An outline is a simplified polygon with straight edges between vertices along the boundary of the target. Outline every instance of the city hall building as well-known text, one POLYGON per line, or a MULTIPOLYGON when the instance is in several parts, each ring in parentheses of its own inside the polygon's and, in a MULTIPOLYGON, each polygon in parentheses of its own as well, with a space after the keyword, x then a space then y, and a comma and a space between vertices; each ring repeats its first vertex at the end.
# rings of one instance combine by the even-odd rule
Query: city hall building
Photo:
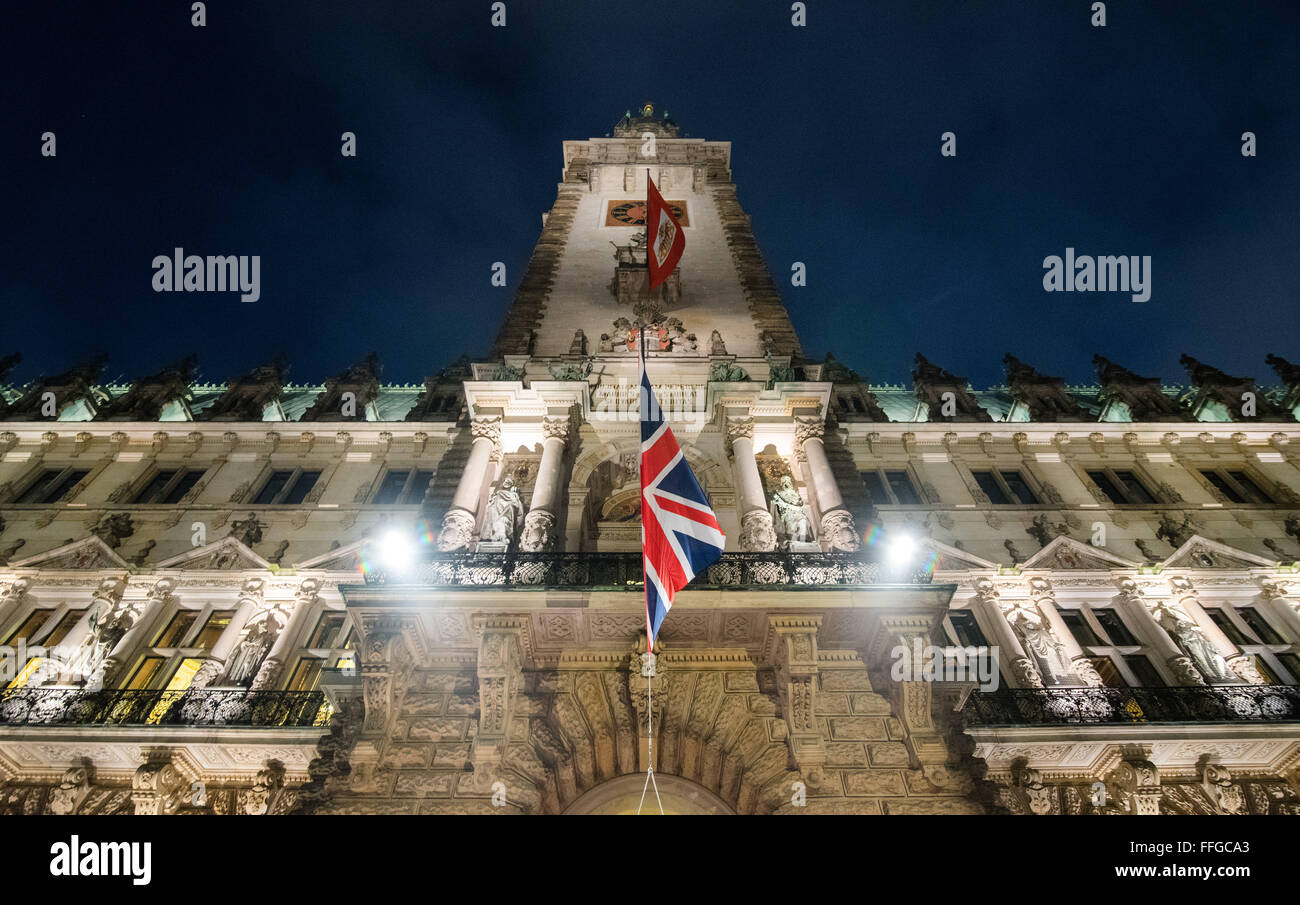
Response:
POLYGON ((0 814, 566 814, 635 812, 652 764, 665 812, 725 814, 1294 814, 1300 811, 1300 366, 1270 355, 1260 383, 1185 357, 1186 375, 1143 376, 1098 355, 1095 384, 1077 387, 1035 369, 1031 348, 1005 356, 1005 384, 979 390, 919 352, 912 375, 861 374, 803 349, 731 181, 731 144, 686 136, 650 104, 624 116, 607 136, 565 142, 557 195, 489 356, 453 363, 416 386, 386 385, 372 356, 315 385, 290 384, 279 361, 217 385, 197 383, 186 360, 124 385, 105 383, 100 359, 19 386, 0 374, 0 814), (663 626, 648 694, 639 523, 639 345, 660 404, 727 535, 727 553, 678 596, 663 626), (687 252, 669 282, 649 290, 643 227, 649 173, 686 230, 687 252))

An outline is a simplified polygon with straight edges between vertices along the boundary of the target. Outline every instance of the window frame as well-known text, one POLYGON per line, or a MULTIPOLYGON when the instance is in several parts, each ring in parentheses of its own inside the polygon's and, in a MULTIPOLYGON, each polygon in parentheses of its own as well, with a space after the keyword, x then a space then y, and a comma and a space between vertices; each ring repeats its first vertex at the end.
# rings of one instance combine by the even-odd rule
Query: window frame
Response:
POLYGON ((1077 473, 1086 486, 1094 489, 1108 500, 1106 505, 1139 508, 1163 505, 1167 503, 1156 482, 1136 463, 1099 463, 1095 464, 1078 463, 1077 473), (1151 498, 1151 502, 1134 501, 1126 484, 1118 475, 1120 471, 1132 473, 1137 481, 1151 498), (1124 503, 1116 501, 1092 478, 1090 472, 1103 472, 1108 480, 1124 499, 1124 503))
POLYGON ((310 495, 326 477, 328 467, 298 464, 290 468, 280 467, 270 463, 257 483, 257 491, 249 493, 249 503, 240 505, 267 506, 297 506, 306 504, 310 495), (308 472, 318 474, 312 486, 307 490, 301 502, 295 503, 286 503, 284 499, 291 494, 303 474, 308 472), (290 476, 269 502, 256 502, 277 473, 290 472, 290 476))
POLYGON ((179 505, 186 495, 193 491, 194 487, 201 483, 209 470, 207 467, 197 468, 182 464, 160 464, 155 462, 138 477, 131 488, 129 496, 131 505, 152 506, 179 505), (158 493, 158 499, 153 501, 144 501, 139 499, 148 489, 158 475, 167 471, 175 472, 158 493), (196 472, 199 476, 176 501, 170 503, 166 499, 187 476, 196 472))
POLYGON ((416 464, 385 465, 375 480, 367 497, 367 504, 387 506, 418 506, 423 504, 424 499, 436 476, 436 469, 416 464), (406 477, 395 501, 391 502, 380 502, 378 498, 390 474, 406 471, 406 477), (419 500, 409 500, 417 475, 421 472, 429 472, 429 479, 419 500))
POLYGON ((1172 677, 1164 666, 1127 622, 1122 611, 1114 606, 1093 606, 1084 602, 1076 606, 1063 604, 1058 601, 1058 610, 1061 614, 1078 613, 1100 644, 1089 644, 1078 638, 1069 626, 1068 621, 1063 620, 1073 639, 1086 657, 1091 660, 1104 659, 1109 660, 1128 688, 1151 687, 1142 684, 1137 674, 1129 665, 1128 658, 1135 655, 1142 655, 1167 687, 1173 685, 1172 677), (1136 644, 1118 644, 1095 615, 1095 610, 1113 613, 1123 627, 1134 640, 1136 644))
POLYGON ((996 502, 989 498, 988 505, 996 507, 1053 507, 1044 502, 1045 496, 1040 483, 1023 462, 1005 466, 997 463, 990 463, 976 467, 968 467, 972 483, 985 496, 989 495, 980 484, 977 475, 986 473, 992 476, 993 480, 1006 498, 1007 502, 996 502), (1002 471, 1015 471, 1024 485, 1038 498, 1032 502, 1021 501, 1002 475, 1002 471))
POLYGON ((929 501, 915 468, 911 463, 897 465, 877 464, 866 468, 859 466, 857 470, 860 480, 872 506, 900 506, 913 507, 934 505, 929 501), (919 502, 915 503, 906 503, 899 500, 887 477, 889 472, 901 472, 905 474, 919 502), (877 501, 873 499, 865 477, 866 473, 875 473, 888 497, 888 501, 877 501))
POLYGON ((1215 501, 1227 506, 1272 507, 1287 505, 1277 500, 1277 486, 1280 482, 1270 479, 1246 463, 1234 464, 1226 464, 1220 461, 1211 463, 1197 462, 1186 463, 1196 479, 1215 501), (1267 502, 1253 502, 1249 500, 1251 493, 1242 493, 1243 488, 1236 479, 1232 477, 1232 472, 1242 473, 1265 498, 1267 502), (1240 502, 1233 500, 1206 476, 1205 472, 1213 472, 1234 492, 1244 499, 1240 502))
POLYGON ((91 478, 95 473, 95 468, 80 466, 76 463, 59 466, 42 462, 36 464, 21 480, 7 505, 33 506, 48 506, 63 503, 68 495, 80 482, 91 478), (42 476, 50 473, 57 473, 47 484, 47 491, 37 500, 22 501, 22 498, 42 483, 42 476), (76 472, 84 472, 81 477, 66 486, 65 490, 55 499, 49 499, 49 492, 65 484, 69 475, 76 472))

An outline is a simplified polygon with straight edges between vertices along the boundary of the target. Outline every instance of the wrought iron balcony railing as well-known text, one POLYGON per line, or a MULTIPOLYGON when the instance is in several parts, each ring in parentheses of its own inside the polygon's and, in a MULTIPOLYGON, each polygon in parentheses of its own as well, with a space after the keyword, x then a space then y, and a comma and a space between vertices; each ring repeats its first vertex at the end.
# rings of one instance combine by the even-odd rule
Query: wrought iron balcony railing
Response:
POLYGON ((1300 721, 1300 687, 1283 685, 1221 685, 1189 687, 1003 689, 995 692, 972 694, 966 709, 968 724, 990 726, 1236 722, 1300 721))
POLYGON ((330 710, 322 691, 247 691, 239 689, 155 690, 132 690, 110 689, 87 691, 71 688, 21 687, 0 691, 0 725, 212 726, 259 727, 277 728, 327 726, 330 710))
MULTIPOLYGON (((642 558, 640 553, 549 553, 499 552, 440 554, 398 573, 369 568, 364 576, 367 584, 425 585, 491 589, 514 588, 526 589, 577 588, 643 592, 642 558)), ((690 584, 690 589, 817 589, 894 584, 925 584, 931 579, 925 568, 894 572, 858 553, 770 553, 727 553, 690 584)))

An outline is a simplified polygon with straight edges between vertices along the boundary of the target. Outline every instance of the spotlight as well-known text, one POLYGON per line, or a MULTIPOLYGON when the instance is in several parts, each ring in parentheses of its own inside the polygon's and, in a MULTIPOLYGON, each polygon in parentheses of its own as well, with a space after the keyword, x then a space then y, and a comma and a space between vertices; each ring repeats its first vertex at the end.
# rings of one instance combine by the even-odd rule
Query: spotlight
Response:
POLYGON ((887 560, 890 567, 896 570, 903 569, 913 563, 917 549, 917 540, 909 534, 900 534, 890 539, 887 544, 887 560))
POLYGON ((388 532, 379 540, 376 551, 378 560, 381 566, 387 570, 394 572, 404 572, 413 564, 415 552, 413 542, 406 532, 394 529, 388 532))

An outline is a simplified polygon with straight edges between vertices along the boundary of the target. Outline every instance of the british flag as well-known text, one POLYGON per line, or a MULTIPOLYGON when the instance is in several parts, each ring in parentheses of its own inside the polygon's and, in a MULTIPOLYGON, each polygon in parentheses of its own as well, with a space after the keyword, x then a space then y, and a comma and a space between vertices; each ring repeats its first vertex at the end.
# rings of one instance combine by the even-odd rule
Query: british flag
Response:
POLYGON ((663 416, 646 374, 642 352, 640 404, 641 408, 641 512, 646 604, 647 644, 651 649, 663 620, 672 604, 675 593, 721 556, 725 543, 725 536, 711 507, 663 416))

